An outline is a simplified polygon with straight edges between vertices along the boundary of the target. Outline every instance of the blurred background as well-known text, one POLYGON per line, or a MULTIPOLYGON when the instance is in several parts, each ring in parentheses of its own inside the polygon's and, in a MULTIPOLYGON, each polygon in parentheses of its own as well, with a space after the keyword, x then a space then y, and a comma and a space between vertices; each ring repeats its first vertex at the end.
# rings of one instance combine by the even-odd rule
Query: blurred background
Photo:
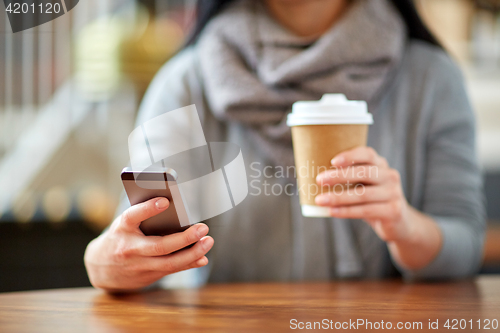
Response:
MULTIPOLYGON (((153 75, 183 44, 194 19, 196 0, 84 0, 76 8, 55 20, 25 31, 13 34, 1 3, 0 28, 0 292, 7 291, 84 286, 90 285, 83 264, 83 253, 88 242, 99 234, 112 220, 122 189, 120 171, 128 162, 127 138, 133 127, 138 105, 153 75)), ((478 121, 478 149, 485 180, 489 227, 482 274, 500 273, 500 0, 415 0, 418 8, 427 24, 463 69, 478 121)))

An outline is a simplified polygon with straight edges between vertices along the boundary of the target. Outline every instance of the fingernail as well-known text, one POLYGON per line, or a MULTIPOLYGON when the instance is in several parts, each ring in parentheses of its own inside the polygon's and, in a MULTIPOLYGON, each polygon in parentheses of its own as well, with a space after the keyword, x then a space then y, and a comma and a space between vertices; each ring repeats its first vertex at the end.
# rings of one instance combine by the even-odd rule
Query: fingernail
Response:
POLYGON ((324 178, 324 175, 321 173, 322 174, 318 174, 316 178, 316 180, 319 184, 324 178))
POLYGON ((343 163, 345 159, 343 156, 338 156, 336 157, 331 160, 331 164, 334 165, 339 165, 343 163))
POLYGON ((206 237, 208 238, 205 238, 200 241, 203 249, 206 250, 207 250, 211 247, 211 243, 212 241, 210 237, 206 237))
POLYGON ((206 266, 204 265, 208 264, 208 259, 205 257, 203 257, 197 261, 197 264, 202 266, 206 266))
POLYGON ((156 204, 157 209, 166 209, 164 208, 168 207, 169 203, 168 199, 164 198, 160 198, 160 199, 156 201, 155 206, 156 204))
POLYGON ((324 195, 320 195, 315 198, 316 205, 327 205, 330 201, 328 196, 324 195))
POLYGON ((206 235, 207 234, 209 229, 207 225, 203 224, 200 224, 197 228, 196 232, 199 238, 200 238, 206 235))
POLYGON ((331 208, 330 210, 331 214, 338 214, 340 211, 340 209, 338 208, 331 208))

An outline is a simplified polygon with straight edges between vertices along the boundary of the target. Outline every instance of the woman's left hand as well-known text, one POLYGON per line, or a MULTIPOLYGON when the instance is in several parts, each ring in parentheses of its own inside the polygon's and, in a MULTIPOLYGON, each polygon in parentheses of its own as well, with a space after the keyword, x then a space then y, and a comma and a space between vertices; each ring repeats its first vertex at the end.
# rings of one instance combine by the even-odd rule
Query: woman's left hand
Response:
POLYGON ((400 175, 398 171, 389 167, 387 160, 377 154, 375 150, 369 147, 359 147, 342 153, 334 157, 331 163, 334 168, 318 175, 317 180, 318 184, 322 186, 329 185, 333 190, 336 184, 343 184, 358 185, 342 191, 326 193, 316 196, 316 203, 321 206, 328 206, 332 217, 352 219, 363 219, 370 224, 379 237, 387 242, 404 241, 412 235, 412 226, 410 221, 407 217, 410 209, 402 190, 400 175))

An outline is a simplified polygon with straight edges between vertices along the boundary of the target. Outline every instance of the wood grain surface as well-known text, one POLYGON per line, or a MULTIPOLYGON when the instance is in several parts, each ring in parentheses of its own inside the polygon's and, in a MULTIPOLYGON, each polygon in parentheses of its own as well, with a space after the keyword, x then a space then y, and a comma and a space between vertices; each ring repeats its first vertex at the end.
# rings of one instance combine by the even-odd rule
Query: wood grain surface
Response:
MULTIPOLYGON (((156 290, 138 294, 112 295, 91 288, 67 289, 0 294, 0 332, 252 332, 277 332, 300 331, 291 329, 291 320, 295 319, 305 325, 309 322, 327 322, 332 331, 349 331, 335 328, 335 323, 342 323, 361 319, 365 321, 391 323, 394 331, 398 322, 422 322, 422 329, 409 331, 428 332, 429 319, 433 322, 439 319, 439 332, 449 331, 443 327, 447 319, 466 320, 469 326, 471 318, 474 326, 458 331, 479 332, 477 319, 484 328, 487 320, 500 320, 500 276, 484 276, 472 281, 408 284, 398 280, 390 281, 348 281, 316 283, 297 283, 229 284, 211 285, 198 289, 168 290, 156 290)), ((362 325, 356 331, 386 331, 381 329, 376 330, 362 325)), ((500 331, 491 326, 489 332, 500 331)))

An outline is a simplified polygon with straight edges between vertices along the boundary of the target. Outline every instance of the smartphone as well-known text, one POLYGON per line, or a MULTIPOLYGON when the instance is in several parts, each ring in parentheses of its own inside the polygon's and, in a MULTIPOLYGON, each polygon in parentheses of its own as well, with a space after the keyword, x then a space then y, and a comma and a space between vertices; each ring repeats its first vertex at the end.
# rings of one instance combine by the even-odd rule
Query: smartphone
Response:
POLYGON ((141 223, 140 228, 145 235, 163 236, 183 231, 190 227, 187 212, 177 185, 177 173, 172 169, 167 168, 163 170, 135 172, 128 168, 124 168, 121 174, 121 178, 128 198, 131 205, 135 205, 157 197, 166 197, 170 202, 169 208, 157 215, 147 219, 141 223))

